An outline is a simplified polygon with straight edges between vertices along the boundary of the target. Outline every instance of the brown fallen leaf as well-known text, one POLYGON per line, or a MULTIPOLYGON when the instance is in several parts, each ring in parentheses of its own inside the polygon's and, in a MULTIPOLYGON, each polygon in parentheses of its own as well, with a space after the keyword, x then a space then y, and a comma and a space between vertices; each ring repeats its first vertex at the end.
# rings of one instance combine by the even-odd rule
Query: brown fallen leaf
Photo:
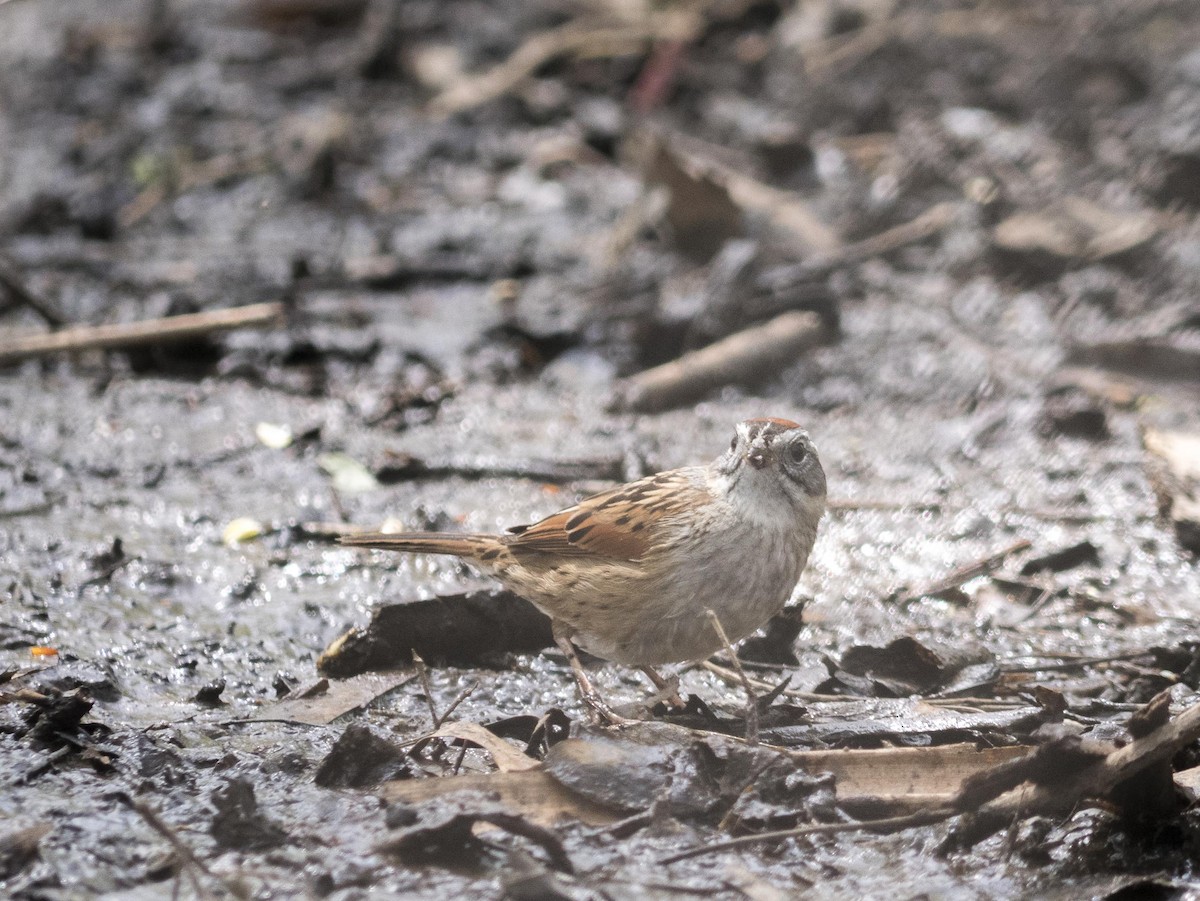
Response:
POLYGON ((1069 197, 1039 210, 1018 212, 997 224, 993 232, 993 241, 998 248, 1015 253, 1043 253, 1056 257, 1096 261, 1126 252, 1148 242, 1158 231, 1157 219, 1153 213, 1134 211, 1115 211, 1080 197, 1069 197))
POLYGON ((285 720, 323 726, 347 713, 366 706, 377 698, 416 678, 414 673, 403 671, 360 673, 347 679, 325 680, 327 690, 317 693, 305 688, 298 696, 290 697, 264 707, 252 720, 285 720))
POLYGON ((622 817, 620 812, 589 800, 565 788, 538 766, 528 770, 390 782, 381 786, 379 794, 390 803, 417 805, 462 794, 489 792, 503 808, 519 813, 532 823, 551 826, 566 818, 594 826, 610 825, 622 817))
POLYGON ((327 675, 340 677, 411 664, 413 651, 429 664, 473 666, 499 654, 536 652, 553 644, 549 619, 528 602, 510 592, 494 590, 470 592, 386 606, 376 609, 368 626, 353 629, 334 640, 317 661, 318 670, 327 675))
POLYGON ((479 746, 488 752, 492 757, 501 772, 514 772, 533 769, 539 766, 538 761, 530 757, 484 727, 478 724, 466 722, 444 723, 433 735, 433 737, 455 739, 479 746))

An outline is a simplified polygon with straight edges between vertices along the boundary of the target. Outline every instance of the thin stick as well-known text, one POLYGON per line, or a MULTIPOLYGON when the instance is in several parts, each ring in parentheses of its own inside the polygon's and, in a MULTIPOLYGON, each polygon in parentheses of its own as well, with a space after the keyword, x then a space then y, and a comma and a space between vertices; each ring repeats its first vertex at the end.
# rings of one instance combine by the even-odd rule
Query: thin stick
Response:
POLYGON ((441 727, 459 705, 464 701, 479 688, 481 682, 475 681, 466 687, 451 703, 444 713, 434 721, 434 729, 435 731, 441 727))
POLYGON ((960 587, 965 583, 977 577, 990 574, 997 569, 1012 555, 1028 549, 1031 545, 1030 541, 1022 539, 995 553, 955 570, 947 576, 918 590, 904 594, 896 602, 902 604, 927 596, 935 596, 960 587))
POLYGON ((240 307, 126 323, 76 327, 49 334, 28 335, 0 342, 0 365, 61 352, 74 352, 93 349, 111 349, 179 342, 227 330, 278 324, 282 319, 284 309, 281 303, 265 303, 240 307))
POLYGON ((134 811, 156 832, 168 841, 175 853, 182 861, 193 888, 199 898, 209 897, 209 893, 204 891, 194 871, 199 870, 219 883, 236 897, 242 894, 231 886, 220 876, 212 872, 207 866, 164 820, 146 802, 132 797, 129 802, 134 811))
POLYGON ((442 719, 438 714, 434 703, 432 687, 427 668, 424 661, 414 650, 412 654, 413 664, 423 689, 433 726, 434 732, 440 727, 442 719))
POLYGON ((712 609, 707 609, 706 613, 713 627, 731 659, 739 677, 746 696, 746 711, 745 738, 748 745, 753 746, 758 743, 758 736, 759 720, 757 702, 757 697, 745 672, 716 614, 712 609))
POLYGON ((722 385, 744 383, 759 378, 779 365, 830 339, 830 332, 818 314, 808 311, 792 311, 733 334, 701 349, 687 353, 672 361, 633 375, 619 384, 611 406, 621 410, 645 412, 659 411, 687 403, 722 385))
POLYGON ((68 324, 68 320, 47 301, 31 291, 17 272, 4 262, 0 261, 0 286, 9 293, 14 301, 31 309, 39 315, 45 322, 53 328, 60 328, 68 324))
POLYGON ((762 287, 774 293, 792 289, 799 283, 811 281, 841 267, 858 263, 886 254, 933 236, 951 224, 957 215, 954 205, 949 203, 938 203, 911 220, 878 233, 870 237, 816 254, 803 262, 775 268, 763 275, 762 287))
POLYGON ((660 860, 664 865, 703 855, 765 842, 809 835, 832 834, 880 829, 886 831, 903 829, 940 822, 960 813, 949 806, 896 817, 839 823, 816 824, 789 829, 741 836, 721 842, 698 847, 660 860))
POLYGON ((704 22, 694 12, 655 15, 635 24, 608 26, 590 26, 573 23, 532 35, 505 60, 492 68, 475 75, 465 75, 443 91, 430 102, 430 110, 440 118, 487 103, 512 91, 545 64, 559 57, 576 54, 597 57, 625 54, 651 41, 660 40, 690 41, 704 22))

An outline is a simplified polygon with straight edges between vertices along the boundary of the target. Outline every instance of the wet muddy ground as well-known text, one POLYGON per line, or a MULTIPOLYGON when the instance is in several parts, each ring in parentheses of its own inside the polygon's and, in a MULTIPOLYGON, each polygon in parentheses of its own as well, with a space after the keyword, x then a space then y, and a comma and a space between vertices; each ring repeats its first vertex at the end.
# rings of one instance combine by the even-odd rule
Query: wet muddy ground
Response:
MULTIPOLYGON (((0 369, 0 894, 25 899, 203 897, 786 897, 1183 895, 1196 880, 1195 736, 1173 743, 1162 778, 1058 810, 1031 810, 971 842, 962 816, 898 831, 807 834, 664 864, 663 859, 730 836, 912 811, 849 811, 845 783, 800 769, 746 801, 740 744, 743 690, 705 667, 683 667, 680 685, 708 706, 619 738, 600 763, 577 760, 610 739, 587 725, 564 658, 554 650, 479 650, 451 599, 441 659, 413 669, 400 646, 385 673, 344 682, 316 668, 326 647, 388 605, 493 587, 455 560, 353 552, 334 540, 349 526, 492 531, 530 521, 622 480, 715 458, 741 418, 783 415, 810 429, 828 473, 831 504, 790 616, 742 654, 756 679, 789 686, 762 715, 763 742, 792 750, 1058 747, 1067 738, 1135 748, 1170 726, 1129 717, 1165 690, 1175 724, 1200 700, 1200 305, 1200 15, 1191 3, 715 2, 669 10, 618 3, 108 2, 67 7, 20 0, 0 6, 0 350, 48 325, 116 323, 280 301, 284 322, 129 350, 36 356, 0 369), (623 408, 634 374, 795 309, 819 313, 819 338, 666 410, 623 408), (491 730, 429 739, 439 720, 491 730)), ((639 675, 598 662, 594 680, 616 704, 637 704, 651 693, 639 675)))

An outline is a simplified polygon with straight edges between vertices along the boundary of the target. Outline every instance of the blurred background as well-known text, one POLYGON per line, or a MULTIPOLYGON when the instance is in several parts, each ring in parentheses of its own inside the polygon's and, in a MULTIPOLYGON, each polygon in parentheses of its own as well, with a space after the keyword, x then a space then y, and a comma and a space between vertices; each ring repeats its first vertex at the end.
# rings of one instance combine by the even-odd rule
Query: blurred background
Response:
MULTIPOLYGON (((810 429, 829 475, 831 508, 796 598, 804 617, 781 632, 797 690, 856 694, 834 662, 849 649, 913 636, 993 663, 1023 661, 1010 694, 1047 684, 1069 695, 1131 704, 1194 678, 1200 582, 1200 14, 1191 0, 1032 3, 1001 0, 708 0, 704 2, 411 0, 5 0, 0 18, 0 672, 28 669, 33 648, 57 653, 38 685, 91 690, 112 727, 173 734, 181 773, 223 759, 236 772, 304 773, 337 736, 188 725, 212 701, 221 717, 245 716, 315 677, 318 654, 382 605, 488 585, 454 560, 363 555, 336 547, 336 535, 355 526, 495 530, 539 517, 622 480, 715 458, 741 418, 782 415, 810 429), (1138 671, 1106 668, 1047 677, 1042 661, 1146 653, 1171 649, 1138 671)), ((442 707, 474 678, 483 684, 458 711, 468 720, 577 706, 562 662, 522 653, 496 671, 438 667, 431 686, 442 707)), ((71 860, 73 876, 44 862, 30 884, 103 894, 139 883, 97 860, 71 860)), ((38 819, 87 778, 64 773, 62 783, 29 785, 4 813, 38 819)), ((150 866, 118 817, 78 828, 131 868, 150 866)), ((410 691, 371 712, 401 737, 421 734, 426 702, 410 691)), ((274 866, 372 870, 364 838, 337 864, 311 850, 274 866)), ((263 791, 312 818, 311 786, 281 777, 263 791)), ((320 828, 336 832, 379 814, 340 800, 320 828)), ((963 874, 923 861, 909 875, 954 890, 963 874)), ((644 691, 635 679, 607 667, 597 678, 619 699, 644 691)), ((698 671, 684 684, 716 701, 737 691, 698 671)), ((25 746, 11 742, 0 767, 25 767, 25 746)), ((998 895, 1019 889, 1019 876, 992 870, 998 895)), ((871 891, 847 875, 839 890, 871 891)), ((204 816, 180 798, 181 818, 204 816)))

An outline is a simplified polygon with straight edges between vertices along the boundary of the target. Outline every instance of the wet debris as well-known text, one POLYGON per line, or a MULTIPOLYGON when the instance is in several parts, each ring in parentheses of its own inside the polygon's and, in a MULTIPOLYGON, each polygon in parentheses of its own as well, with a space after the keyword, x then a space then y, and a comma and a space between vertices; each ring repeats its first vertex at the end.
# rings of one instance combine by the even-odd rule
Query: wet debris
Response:
POLYGON ((1088 539, 1068 546, 1036 556, 1026 561, 1022 566, 1020 572, 1023 577, 1045 572, 1063 572, 1083 566, 1101 566, 1100 549, 1088 539))
POLYGON ((744 640, 738 648, 738 655, 743 662, 748 662, 789 666, 796 666, 799 662, 795 652, 795 643, 803 626, 804 604, 797 604, 786 607, 772 618, 764 628, 762 635, 754 635, 744 640))
POLYGON ((678 249, 700 261, 707 261, 731 238, 742 235, 756 220, 765 224, 771 237, 797 254, 835 252, 843 242, 800 195, 755 179, 741 160, 730 160, 721 148, 677 132, 673 134, 642 132, 631 141, 631 155, 641 156, 646 181, 664 186, 671 194, 666 217, 672 226, 678 249))
POLYGON ((665 214, 674 243, 681 253, 700 261, 706 261, 714 255, 731 239, 741 235, 744 227, 742 211, 730 196, 726 187, 700 167, 692 166, 675 154, 665 141, 651 139, 642 151, 645 157, 643 165, 644 178, 651 184, 658 185, 667 192, 668 202, 665 214))
POLYGON ((531 35, 504 61, 480 73, 462 75, 453 79, 429 104, 430 113, 440 118, 464 111, 497 99, 515 90, 543 66, 558 58, 585 55, 595 58, 610 55, 623 55, 645 49, 655 40, 687 41, 697 34, 704 23, 703 17, 695 10, 669 10, 624 23, 607 21, 571 21, 559 27, 531 35))
POLYGON ((52 329, 61 328, 69 324, 65 316, 57 309, 55 304, 30 289, 17 266, 7 259, 0 257, 0 291, 5 301, 4 307, 0 307, 0 313, 6 312, 9 305, 21 305, 33 311, 52 329))
POLYGON ((762 828, 770 824, 792 823, 830 814, 833 800, 833 779, 798 771, 786 754, 713 736, 697 739, 684 730, 647 724, 627 733, 614 735, 586 732, 553 746, 543 764, 545 771, 565 787, 597 804, 629 813, 645 812, 656 806, 660 815, 715 824, 737 822, 762 828))
POLYGON ((361 788, 411 776, 412 772, 408 764, 406 751, 367 725, 351 724, 345 730, 321 763, 313 781, 323 788, 361 788))
POLYGON ((489 848, 476 835, 477 826, 487 824, 531 842, 544 853, 550 865, 559 872, 571 874, 575 869, 559 837, 552 831, 521 816, 499 808, 485 798, 458 798, 456 803, 446 803, 433 810, 423 812, 418 823, 393 835, 376 848, 379 853, 394 855, 409 866, 436 865, 460 869, 464 867, 480 867, 489 848), (474 809, 464 809, 471 802, 474 809))
POLYGON ((1067 736, 1044 746, 1028 757, 1024 767, 1012 763, 1008 778, 996 779, 1000 769, 990 778, 986 773, 964 783, 959 805, 972 811, 948 840, 953 846, 966 847, 1005 827, 1014 814, 1025 816, 1035 813, 1049 814, 1067 812, 1082 802, 1112 801, 1125 815, 1136 818, 1152 812, 1146 805, 1155 806, 1159 816, 1175 815, 1179 806, 1172 800, 1173 790, 1171 760, 1180 749, 1200 738, 1200 705, 1189 707, 1173 718, 1164 719, 1160 711, 1170 704, 1166 694, 1151 701, 1143 715, 1146 730, 1129 742, 1067 736), (1026 780, 1032 785, 1023 791, 1010 791, 1026 780))
POLYGON ((1173 788, 1170 761, 1184 747, 1200 739, 1200 705, 1191 706, 1163 723, 1159 707, 1170 702, 1156 698, 1144 714, 1147 724, 1158 723, 1152 730, 1130 741, 1064 729, 1052 730, 1034 750, 967 775, 948 802, 935 804, 906 815, 837 823, 819 823, 743 836, 673 855, 665 863, 763 842, 809 835, 865 830, 886 832, 960 818, 941 848, 945 851, 969 848, 1016 821, 1038 816, 1060 816, 1083 805, 1114 804, 1125 816, 1136 818, 1146 812, 1142 801, 1148 797, 1170 805, 1158 808, 1159 816, 1177 816, 1180 806, 1168 800, 1173 788))
POLYGON ((235 778, 213 792, 211 798, 215 811, 209 827, 209 832, 220 848, 227 849, 258 851, 277 847, 290 841, 289 837, 284 829, 266 817, 259 809, 252 783, 245 779, 235 778))
POLYGON ((908 699, 880 699, 838 706, 831 702, 812 702, 808 703, 809 721, 801 725, 774 726, 765 725, 759 736, 765 744, 787 747, 812 747, 873 748, 898 745, 909 746, 977 741, 993 745, 1019 744, 1023 742, 1052 715, 1041 707, 1023 705, 992 710, 966 709, 956 710, 908 699))
POLYGON ((582 901, 596 896, 590 892, 581 892, 570 880, 541 864, 531 856, 519 851, 513 851, 505 863, 505 872, 501 878, 504 896, 509 901, 582 901))
POLYGON ((1135 337, 1078 344, 1071 348, 1070 359, 1076 363, 1101 366, 1142 376, 1172 379, 1194 382, 1200 378, 1200 338, 1194 331, 1158 337, 1135 337))
POLYGON ((553 644, 549 619, 530 603, 510 592, 493 590, 441 596, 433 599, 385 606, 377 609, 366 627, 353 629, 332 642, 317 661, 318 670, 330 676, 345 677, 368 671, 412 664, 413 651, 433 666, 459 666, 496 665, 506 654, 537 652, 553 644))
POLYGON ((23 683, 26 687, 53 697, 59 697, 71 694, 83 693, 89 701, 113 702, 119 699, 122 693, 110 669, 89 661, 67 658, 52 666, 47 666, 29 674, 23 683))
POLYGON ((935 580, 915 590, 900 592, 894 600, 898 605, 925 597, 940 597, 947 600, 965 601, 967 598, 961 587, 966 583, 982 576, 990 575, 1005 564, 1011 556, 1028 550, 1031 546, 1031 542, 1025 539, 1020 539, 998 551, 980 559, 957 568, 943 578, 935 580))
POLYGON ((1038 432, 1045 437, 1063 436, 1101 442, 1111 437, 1106 409, 1083 392, 1067 388, 1046 396, 1037 424, 1038 432))
POLYGON ((1200 321, 1194 304, 1182 301, 1114 321, 1105 321, 1089 328, 1069 346, 1069 359, 1072 363, 1115 370, 1143 378, 1176 380, 1191 384, 1200 378, 1200 321))
MULTIPOLYGON (((21 737, 27 737, 38 744, 55 748, 61 746, 66 737, 78 733, 85 728, 81 720, 92 710, 93 700, 84 689, 74 689, 64 692, 49 688, 45 693, 29 689, 24 689, 4 698, 29 704, 23 715, 24 727, 17 733, 21 737)), ((90 724, 97 728, 103 728, 96 724, 90 724)))
POLYGON ((524 754, 540 759, 555 744, 569 737, 572 721, 561 709, 552 708, 540 716, 530 715, 520 715, 499 720, 486 725, 487 730, 498 737, 517 740, 525 745, 524 754))
POLYGON ((831 694, 859 694, 868 696, 897 698, 929 694, 952 687, 955 678, 968 669, 972 685, 988 678, 995 679, 1000 674, 992 655, 982 650, 942 644, 935 648, 907 636, 894 640, 884 647, 860 645, 846 651, 838 664, 828 663, 831 677, 817 688, 817 692, 831 694))
POLYGON ((413 680, 416 676, 411 671, 386 671, 379 672, 365 672, 338 679, 320 678, 309 683, 290 689, 287 695, 277 702, 265 706, 253 720, 294 722, 310 725, 323 725, 328 724, 349 713, 366 707, 377 699, 413 680))
MULTIPOLYGON (((520 750, 486 727, 474 723, 464 722, 454 722, 441 724, 432 735, 430 739, 451 739, 451 745, 472 746, 485 750, 492 758, 498 769, 503 772, 512 772, 528 770, 538 766, 538 759, 526 751, 520 750)), ((414 747, 414 753, 418 753, 419 747, 414 747)))
POLYGON ((226 685, 226 680, 222 678, 217 678, 204 685, 193 695, 192 700, 202 706, 211 707, 219 706, 225 703, 221 697, 226 685))
POLYGON ((424 805, 451 799, 457 804, 468 804, 471 798, 485 797, 506 810, 519 813, 532 822, 550 827, 564 820, 571 820, 594 826, 610 825, 621 818, 621 809, 600 804, 566 788, 541 768, 532 769, 492 773, 487 775, 471 774, 389 782, 379 788, 379 793, 388 803, 420 808, 424 805))

